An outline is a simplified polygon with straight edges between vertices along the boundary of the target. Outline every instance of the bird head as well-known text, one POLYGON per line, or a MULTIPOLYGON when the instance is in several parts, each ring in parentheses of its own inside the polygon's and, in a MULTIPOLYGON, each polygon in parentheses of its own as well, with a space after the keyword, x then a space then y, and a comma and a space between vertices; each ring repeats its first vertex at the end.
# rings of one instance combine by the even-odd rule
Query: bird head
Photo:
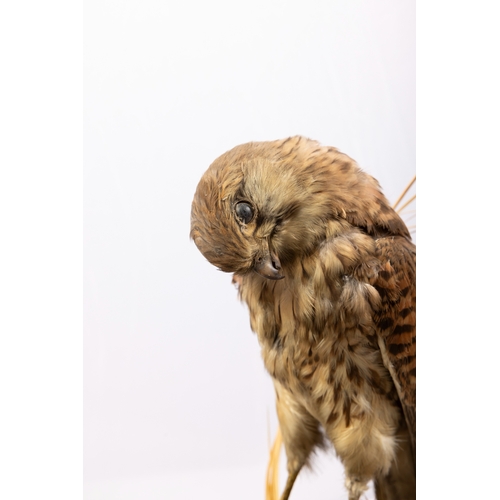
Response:
POLYGON ((209 262, 223 271, 241 274, 255 272, 268 279, 277 280, 285 277, 288 264, 311 253, 325 237, 327 220, 337 219, 349 223, 357 223, 353 216, 358 211, 366 215, 367 210, 357 210, 356 187, 363 184, 365 193, 381 197, 376 181, 362 172, 351 159, 334 149, 321 147, 316 141, 298 136, 279 141, 250 143, 235 147, 215 160, 202 177, 197 187, 192 204, 190 234, 199 250, 209 262), (353 190, 350 203, 344 191, 353 190), (369 180, 367 185, 364 176, 369 180))

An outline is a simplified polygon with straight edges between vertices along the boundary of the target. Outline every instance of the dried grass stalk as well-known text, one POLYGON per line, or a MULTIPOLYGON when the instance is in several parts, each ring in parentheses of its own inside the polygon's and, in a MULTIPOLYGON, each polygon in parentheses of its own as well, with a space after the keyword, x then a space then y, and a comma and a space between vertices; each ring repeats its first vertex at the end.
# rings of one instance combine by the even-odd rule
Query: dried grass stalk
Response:
POLYGON ((266 500, 279 500, 279 464, 282 441, 282 435, 279 427, 278 427, 275 439, 273 445, 270 450, 269 462, 268 463, 266 479, 266 500))
POLYGON ((415 194, 396 211, 399 213, 401 213, 403 209, 407 207, 410 203, 416 199, 416 194, 415 194))
MULTIPOLYGON (((393 205, 393 208, 396 210, 397 207, 406 194, 416 181, 416 174, 414 177, 406 187, 393 205)), ((398 210, 397 209, 398 213, 407 205, 411 202, 407 202, 405 205, 398 210)), ((416 195, 410 200, 411 201, 414 199, 416 195)))

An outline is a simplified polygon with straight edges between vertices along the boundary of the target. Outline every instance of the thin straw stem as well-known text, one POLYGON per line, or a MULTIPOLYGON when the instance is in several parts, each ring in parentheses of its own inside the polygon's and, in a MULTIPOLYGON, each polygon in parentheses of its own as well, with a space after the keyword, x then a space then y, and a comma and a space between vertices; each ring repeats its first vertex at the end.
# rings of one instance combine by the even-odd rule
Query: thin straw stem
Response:
POLYGON ((398 213, 399 213, 406 207, 414 200, 416 199, 416 194, 412 196, 403 206, 398 209, 398 213))
POLYGON ((395 203, 394 202, 393 208, 396 209, 396 208, 399 204, 408 191, 415 182, 416 180, 416 174, 414 177, 407 186, 402 193, 395 203))
POLYGON ((279 463, 282 440, 281 429, 278 426, 276 437, 273 445, 270 451, 269 461, 267 470, 266 481, 266 500, 278 500, 279 496, 279 463))

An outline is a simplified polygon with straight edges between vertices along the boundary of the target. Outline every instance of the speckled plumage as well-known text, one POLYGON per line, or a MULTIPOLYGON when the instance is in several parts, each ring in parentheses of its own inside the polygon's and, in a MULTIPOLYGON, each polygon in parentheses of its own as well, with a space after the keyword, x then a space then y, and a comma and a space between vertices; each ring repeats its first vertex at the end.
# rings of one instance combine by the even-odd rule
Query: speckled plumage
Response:
POLYGON ((204 256, 221 270, 233 273, 242 300, 248 305, 252 328, 257 334, 266 368, 272 377, 276 391, 278 416, 287 455, 289 476, 282 499, 288 498, 296 476, 316 446, 324 446, 322 428, 344 465, 349 500, 357 500, 373 478, 378 500, 415 499, 415 355, 415 248, 405 225, 383 195, 376 180, 361 170, 354 161, 334 148, 298 136, 278 141, 242 144, 216 159, 199 182, 192 205, 191 236, 204 256))

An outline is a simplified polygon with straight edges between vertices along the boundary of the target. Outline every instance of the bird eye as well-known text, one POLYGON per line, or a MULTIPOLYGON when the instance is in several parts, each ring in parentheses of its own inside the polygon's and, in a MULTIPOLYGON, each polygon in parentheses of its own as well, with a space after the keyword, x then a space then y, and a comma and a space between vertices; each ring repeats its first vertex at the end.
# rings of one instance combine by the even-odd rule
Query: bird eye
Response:
POLYGON ((252 206, 246 202, 239 202, 236 206, 235 208, 236 214, 241 223, 246 224, 248 224, 252 219, 254 214, 252 206))

